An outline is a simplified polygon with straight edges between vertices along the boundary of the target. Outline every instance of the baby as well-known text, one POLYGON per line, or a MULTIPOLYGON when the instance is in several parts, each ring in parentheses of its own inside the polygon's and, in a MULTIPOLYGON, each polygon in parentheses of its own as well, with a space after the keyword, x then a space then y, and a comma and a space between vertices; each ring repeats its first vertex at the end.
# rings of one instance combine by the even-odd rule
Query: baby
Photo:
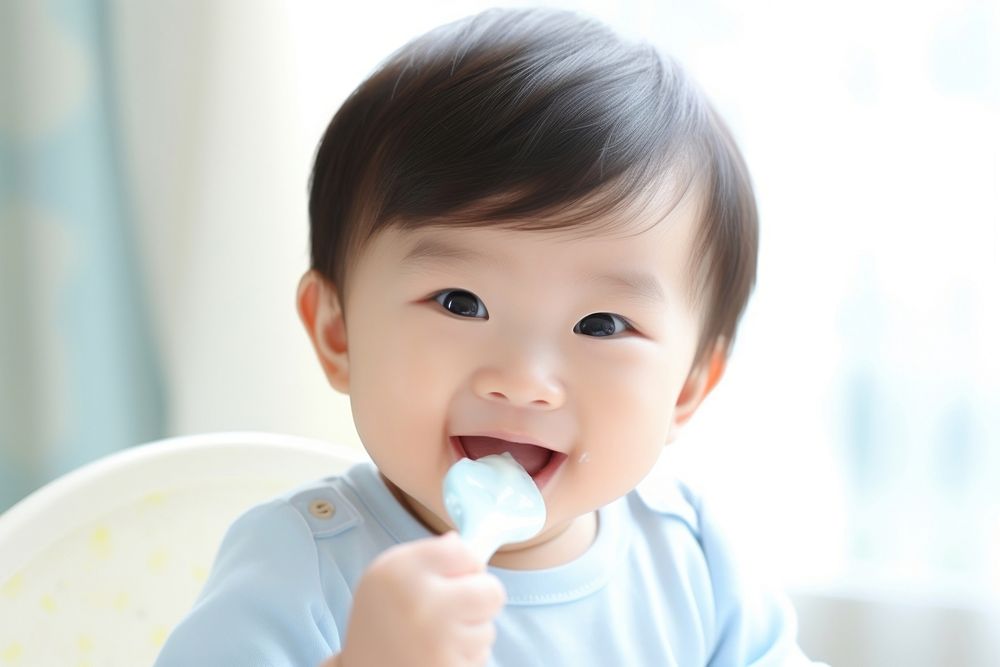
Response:
POLYGON ((299 313, 331 387, 350 396, 357 431, 372 460, 249 510, 230 527, 198 603, 168 638, 156 665, 319 666, 720 666, 812 664, 797 647, 795 614, 785 597, 756 587, 741 576, 707 504, 680 481, 642 483, 660 454, 720 379, 755 279, 759 225, 747 168, 721 118, 680 67, 648 44, 626 41, 595 20, 563 10, 496 9, 435 29, 392 54, 341 106, 320 142, 310 183, 311 265, 296 294, 299 313), (505 546, 484 566, 457 536, 443 504, 442 479, 455 461, 509 451, 531 476, 545 499, 547 523, 534 539, 505 546))

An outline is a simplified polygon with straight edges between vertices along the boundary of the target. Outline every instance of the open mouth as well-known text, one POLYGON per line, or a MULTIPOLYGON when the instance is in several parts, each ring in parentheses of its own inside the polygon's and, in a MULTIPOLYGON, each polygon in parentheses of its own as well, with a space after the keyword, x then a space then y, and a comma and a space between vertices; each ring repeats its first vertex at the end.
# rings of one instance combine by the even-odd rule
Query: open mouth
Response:
POLYGON ((540 488, 547 482, 566 459, 568 455, 547 448, 531 444, 514 442, 487 436, 453 436, 449 439, 459 456, 475 460, 486 456, 508 452, 525 470, 540 488))

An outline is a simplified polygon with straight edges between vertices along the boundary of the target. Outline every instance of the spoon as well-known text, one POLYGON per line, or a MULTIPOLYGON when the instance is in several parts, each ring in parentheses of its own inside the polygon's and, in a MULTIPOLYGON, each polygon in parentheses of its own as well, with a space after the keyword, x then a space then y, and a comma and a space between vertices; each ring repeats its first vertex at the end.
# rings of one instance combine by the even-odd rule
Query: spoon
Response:
POLYGON ((458 529, 459 534, 483 562, 487 562, 498 549, 505 544, 527 540, 538 534, 545 524, 546 510, 543 498, 533 480, 508 451, 474 460, 464 458, 453 464, 446 474, 443 484, 445 508, 458 529))

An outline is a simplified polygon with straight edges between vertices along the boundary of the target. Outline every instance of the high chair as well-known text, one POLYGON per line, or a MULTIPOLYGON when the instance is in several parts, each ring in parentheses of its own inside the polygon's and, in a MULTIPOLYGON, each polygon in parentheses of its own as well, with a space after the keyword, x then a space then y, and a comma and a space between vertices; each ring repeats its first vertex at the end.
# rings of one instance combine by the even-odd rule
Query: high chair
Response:
POLYGON ((360 449, 287 435, 246 432, 232 432, 176 437, 129 448, 81 467, 42 487, 0 516, 0 666, 61 667, 151 665, 167 635, 193 603, 204 582, 227 525, 249 507, 305 483, 339 473, 368 456, 360 449))

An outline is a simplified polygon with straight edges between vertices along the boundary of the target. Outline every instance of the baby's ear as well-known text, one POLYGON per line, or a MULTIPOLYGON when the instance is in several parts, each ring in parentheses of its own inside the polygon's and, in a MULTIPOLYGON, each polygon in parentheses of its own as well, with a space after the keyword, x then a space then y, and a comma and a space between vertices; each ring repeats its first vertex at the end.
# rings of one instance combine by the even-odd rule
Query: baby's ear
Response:
POLYGON ((668 444, 675 440, 680 429, 693 415, 704 399, 717 384, 721 378, 725 368, 727 356, 727 341, 719 337, 707 360, 692 369, 678 398, 666 440, 668 444))
POLYGON ((334 286, 313 269, 302 275, 297 292, 297 310, 323 369, 331 386, 339 392, 347 394, 349 385, 349 371, 346 329, 344 314, 334 286))

